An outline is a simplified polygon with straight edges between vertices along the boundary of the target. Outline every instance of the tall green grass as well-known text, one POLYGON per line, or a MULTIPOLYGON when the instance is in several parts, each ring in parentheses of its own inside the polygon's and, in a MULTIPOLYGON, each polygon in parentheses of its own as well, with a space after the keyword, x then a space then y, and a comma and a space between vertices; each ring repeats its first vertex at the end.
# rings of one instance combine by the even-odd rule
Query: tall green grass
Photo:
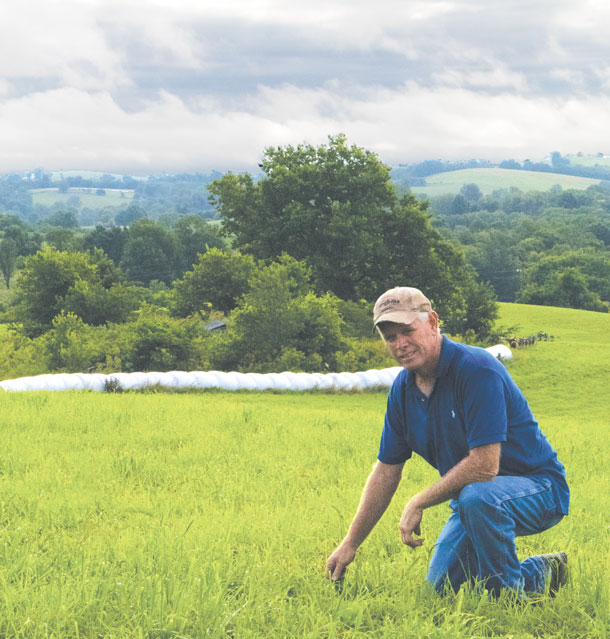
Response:
POLYGON ((545 331, 556 339, 517 351, 509 370, 525 389, 541 424, 567 467, 573 494, 572 515, 543 535, 519 539, 520 555, 564 549, 570 556, 571 584, 554 599, 515 607, 507 601, 493 602, 470 591, 443 600, 425 591, 423 581, 432 544, 448 513, 445 505, 426 511, 423 524, 426 544, 415 552, 400 544, 398 521, 407 498, 436 476, 420 459, 408 462, 398 494, 351 567, 342 593, 324 578, 324 560, 344 534, 358 503, 361 488, 374 462, 385 405, 385 393, 313 394, 284 393, 100 394, 81 392, 2 394, 2 448, 0 454, 0 637, 438 637, 608 637, 610 633, 610 552, 608 448, 608 316, 586 312, 502 304, 502 324, 520 324, 519 336, 545 331))

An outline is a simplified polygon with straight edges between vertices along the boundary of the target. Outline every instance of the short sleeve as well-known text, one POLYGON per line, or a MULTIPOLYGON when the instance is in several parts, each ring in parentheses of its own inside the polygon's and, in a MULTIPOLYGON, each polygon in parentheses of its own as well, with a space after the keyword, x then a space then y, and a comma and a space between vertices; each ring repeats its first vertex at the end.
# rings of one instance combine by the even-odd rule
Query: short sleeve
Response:
POLYGON ((407 443, 405 433, 406 427, 402 397, 403 385, 404 378, 402 372, 394 383, 388 396, 387 406, 381 438, 378 457, 379 461, 388 464, 399 464, 403 463, 412 456, 412 451, 407 443))
POLYGON ((467 375, 462 388, 462 404, 464 412, 464 421, 466 432, 466 437, 469 448, 506 441, 508 425, 507 412, 507 390, 500 375, 496 372, 487 368, 480 368, 467 375))

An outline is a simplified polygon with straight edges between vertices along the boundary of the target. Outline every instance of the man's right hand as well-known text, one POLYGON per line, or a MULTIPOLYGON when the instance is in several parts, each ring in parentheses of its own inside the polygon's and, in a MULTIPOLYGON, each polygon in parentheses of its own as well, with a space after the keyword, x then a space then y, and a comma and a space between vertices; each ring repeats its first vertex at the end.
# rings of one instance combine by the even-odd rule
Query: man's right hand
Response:
POLYGON ((327 561, 327 576, 334 581, 337 581, 343 578, 347 566, 354 560, 356 553, 356 549, 343 541, 329 557, 327 561))

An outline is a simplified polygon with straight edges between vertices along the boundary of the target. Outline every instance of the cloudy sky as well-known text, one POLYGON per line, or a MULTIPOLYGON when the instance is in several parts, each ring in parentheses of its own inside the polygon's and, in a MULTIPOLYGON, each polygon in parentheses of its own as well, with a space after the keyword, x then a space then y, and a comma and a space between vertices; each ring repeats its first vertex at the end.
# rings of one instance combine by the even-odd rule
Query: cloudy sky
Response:
POLYGON ((610 2, 601 0, 251 0, 0 0, 0 173, 42 167, 46 170, 86 169, 139 174, 185 171, 254 170, 265 146, 323 142, 329 134, 346 133, 349 142, 372 149, 389 165, 434 158, 538 159, 551 152, 610 152, 610 2))

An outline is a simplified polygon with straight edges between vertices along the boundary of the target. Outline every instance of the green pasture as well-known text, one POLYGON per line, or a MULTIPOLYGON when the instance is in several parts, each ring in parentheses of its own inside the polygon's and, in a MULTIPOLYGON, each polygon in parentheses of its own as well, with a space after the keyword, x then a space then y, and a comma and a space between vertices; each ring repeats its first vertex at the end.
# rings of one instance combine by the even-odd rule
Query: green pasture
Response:
POLYGON ((569 160, 572 165, 590 166, 601 165, 599 166, 610 167, 610 156, 602 156, 602 157, 595 155, 589 156, 568 155, 564 157, 569 160))
POLYGON ((401 488, 386 514, 363 546, 340 593, 324 577, 324 561, 344 534, 358 503, 361 488, 375 460, 385 405, 385 393, 287 393, 223 392, 102 394, 90 392, 2 393, 2 444, 0 464, 0 637, 184 637, 465 638, 606 638, 610 636, 610 500, 607 387, 610 370, 609 316, 582 311, 502 304, 500 322, 522 337, 545 331, 556 339, 518 350, 508 366, 527 394, 544 430, 567 467, 572 493, 572 515, 544 534, 518 539, 521 556, 564 549, 569 555, 572 582, 555 598, 518 605, 468 592, 442 599, 425 591, 422 584, 433 543, 448 513, 445 504, 426 511, 423 523, 424 546, 414 551, 401 545, 397 525, 403 505, 413 493, 435 479, 435 472, 417 458, 407 463, 401 488))
POLYGON ((479 187, 483 194, 487 195, 498 189, 505 189, 516 187, 525 192, 530 191, 546 191, 555 185, 559 185, 564 189, 585 189, 594 184, 599 184, 599 180, 551 173, 494 168, 475 168, 439 173, 426 177, 426 186, 410 188, 414 193, 431 197, 447 194, 458 193, 464 184, 476 183, 479 187))
POLYGON ((105 189, 105 195, 97 195, 94 188, 78 188, 74 187, 69 189, 64 193, 60 193, 57 188, 35 189, 31 190, 34 204, 40 204, 46 206, 51 206, 58 202, 64 205, 69 205, 68 200, 74 197, 79 198, 81 207, 94 209, 101 208, 108 206, 120 206, 129 204, 133 198, 133 190, 125 189, 105 189))
MULTIPOLYGON (((97 171, 73 170, 65 171, 53 172, 51 175, 51 181, 56 182, 73 177, 80 177, 91 180, 98 180, 108 174, 103 172, 97 171)), ((121 180, 124 176, 121 174, 111 174, 116 180, 121 180)), ((146 180, 148 177, 129 176, 136 180, 146 180)))

